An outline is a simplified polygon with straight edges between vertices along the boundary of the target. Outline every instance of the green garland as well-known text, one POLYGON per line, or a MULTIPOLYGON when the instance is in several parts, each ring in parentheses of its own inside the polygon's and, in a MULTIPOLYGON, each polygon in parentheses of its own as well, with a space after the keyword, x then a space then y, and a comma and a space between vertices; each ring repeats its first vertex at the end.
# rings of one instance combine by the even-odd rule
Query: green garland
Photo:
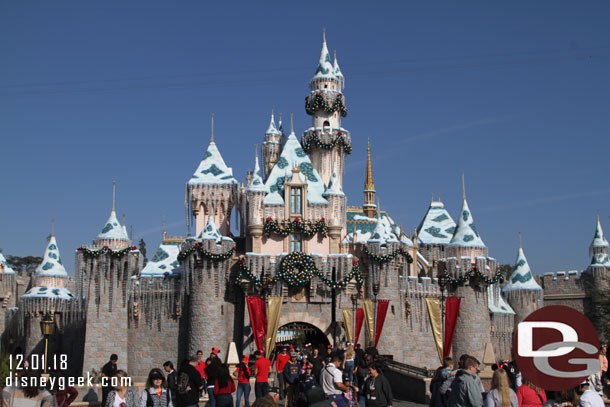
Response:
POLYGON ((103 246, 103 248, 98 250, 91 250, 82 246, 77 249, 78 252, 82 253, 84 257, 99 257, 100 255, 109 254, 113 257, 121 257, 132 251, 136 251, 138 250, 136 246, 129 247, 119 250, 112 250, 107 246, 103 246))
POLYGON ((343 96, 341 93, 339 93, 332 104, 328 104, 325 99, 321 94, 321 92, 317 92, 313 97, 310 96, 305 98, 306 102, 306 106, 305 106, 307 114, 312 115, 319 110, 323 110, 329 113, 333 113, 339 110, 342 117, 347 117, 347 109, 344 103, 343 96))
POLYGON ((182 261, 188 257, 191 253, 196 252, 199 256, 211 261, 216 262, 224 260, 231 258, 237 247, 232 248, 226 252, 217 254, 213 253, 202 248, 200 243, 196 243, 193 247, 184 250, 179 253, 177 257, 178 261, 182 261))
POLYGON ((318 148, 329 150, 333 149, 335 146, 339 145, 343 146, 343 149, 346 154, 352 154, 352 147, 347 138, 341 131, 338 131, 336 137, 329 143, 323 143, 320 139, 318 135, 314 133, 310 136, 305 138, 302 147, 306 152, 310 152, 312 148, 312 143, 318 148))
MULTIPOLYGON (((280 279, 286 282, 290 286, 303 286, 315 276, 319 277, 325 284, 331 288, 345 288, 352 279, 356 279, 356 283, 360 286, 363 282, 357 259, 353 261, 352 269, 342 281, 335 281, 325 276, 315 265, 313 258, 309 255, 299 252, 293 252, 282 258, 280 265, 280 271, 266 282, 265 287, 270 287, 277 283, 280 279)), ((251 269, 245 265, 245 259, 241 258, 238 262, 239 266, 239 272, 236 281, 239 285, 244 279, 253 282, 256 287, 263 287, 261 279, 252 273, 251 269)))
POLYGON ((444 272, 444 276, 449 284, 453 285, 455 287, 459 286, 463 286, 465 282, 474 279, 478 279, 488 284, 502 283, 504 281, 504 277, 502 273, 498 267, 494 277, 489 277, 484 274, 479 270, 478 266, 474 266, 464 275, 460 277, 456 278, 452 277, 447 272, 445 268, 444 272))
POLYGON ((308 228, 304 222, 298 218, 296 218, 290 222, 286 228, 281 228, 278 223, 270 217, 266 219, 264 226, 264 231, 266 238, 270 237, 273 232, 281 236, 287 236, 294 232, 303 234, 305 237, 309 238, 313 237, 316 233, 320 233, 321 237, 326 237, 328 232, 328 225, 327 227, 324 217, 314 223, 312 227, 308 228))
POLYGON ((411 255, 402 248, 397 249, 391 253, 386 255, 377 255, 368 251, 368 249, 365 245, 363 248, 364 255, 365 253, 369 259, 374 261, 380 265, 390 262, 396 258, 400 255, 406 258, 407 263, 413 263, 413 259, 411 255))

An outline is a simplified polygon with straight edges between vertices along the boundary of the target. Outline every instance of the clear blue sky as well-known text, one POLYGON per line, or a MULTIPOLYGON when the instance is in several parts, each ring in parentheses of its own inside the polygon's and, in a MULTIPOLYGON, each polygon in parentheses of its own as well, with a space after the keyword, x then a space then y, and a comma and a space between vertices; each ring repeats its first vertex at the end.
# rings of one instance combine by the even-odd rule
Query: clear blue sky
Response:
POLYGON ((304 99, 320 53, 322 28, 326 26, 329 49, 336 49, 346 80, 345 93, 350 114, 342 123, 352 133, 354 152, 348 159, 344 187, 351 205, 362 204, 366 138, 371 138, 376 186, 381 204, 406 230, 418 225, 428 206, 431 193, 438 193, 455 218, 461 203, 460 171, 465 170, 469 204, 484 242, 499 261, 513 263, 518 247, 518 231, 523 231, 524 249, 534 273, 585 268, 597 210, 610 234, 610 189, 608 151, 610 144, 610 2, 509 1, 503 2, 243 2, 5 1, 0 4, 0 90, 1 178, 0 245, 5 254, 42 255, 51 218, 56 217, 56 235, 69 272, 73 272, 74 250, 99 233, 110 211, 112 179, 118 182, 117 213, 125 213, 137 239, 144 237, 151 252, 159 244, 162 218, 166 216, 170 234, 185 234, 184 185, 196 168, 209 141, 209 113, 216 113, 216 141, 226 161, 240 180, 252 166, 254 144, 261 144, 272 104, 287 117, 293 111, 298 135, 311 124, 304 110, 304 99))

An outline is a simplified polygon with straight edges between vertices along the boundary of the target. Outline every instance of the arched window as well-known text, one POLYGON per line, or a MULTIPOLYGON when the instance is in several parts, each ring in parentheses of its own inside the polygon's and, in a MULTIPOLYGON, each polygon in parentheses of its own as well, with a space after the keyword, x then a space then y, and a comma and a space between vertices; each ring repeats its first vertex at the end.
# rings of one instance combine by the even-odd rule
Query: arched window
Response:
POLYGON ((323 124, 323 127, 330 127, 330 124, 328 120, 325 120, 323 124))

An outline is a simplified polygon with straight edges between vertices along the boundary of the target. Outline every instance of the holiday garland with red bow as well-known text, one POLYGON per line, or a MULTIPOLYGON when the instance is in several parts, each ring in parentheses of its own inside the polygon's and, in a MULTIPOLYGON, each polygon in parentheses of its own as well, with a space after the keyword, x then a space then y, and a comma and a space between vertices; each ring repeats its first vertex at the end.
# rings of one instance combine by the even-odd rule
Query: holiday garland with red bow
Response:
POLYGON ((233 247, 226 252, 222 253, 214 253, 207 250, 203 249, 200 243, 195 243, 192 247, 183 250, 178 254, 177 259, 182 262, 185 259, 191 254, 195 252, 197 253, 199 258, 204 258, 211 261, 216 262, 224 260, 231 258, 237 247, 233 247))
POLYGON ((406 258, 407 263, 413 263, 413 257, 401 247, 390 253, 386 255, 377 255, 368 251, 368 249, 365 245, 363 248, 364 255, 365 253, 369 259, 372 260, 381 265, 389 262, 393 260, 399 256, 402 256, 406 258))
POLYGON ((321 237, 326 237, 328 232, 328 227, 324 218, 323 218, 313 223, 313 225, 309 226, 299 218, 296 218, 289 222, 286 227, 281 227, 278 222, 269 217, 265 220, 264 229, 263 229, 266 237, 270 237, 273 232, 281 236, 287 236, 292 233, 300 233, 307 238, 313 237, 316 233, 320 233, 321 237))
POLYGON ((444 276, 449 284, 455 287, 459 286, 463 286, 465 282, 469 281, 471 284, 478 282, 484 282, 488 284, 502 283, 504 281, 504 277, 499 267, 496 268, 495 277, 490 277, 486 275, 481 272, 478 266, 473 266, 467 273, 462 276, 458 277, 452 277, 445 268, 444 272, 444 276))

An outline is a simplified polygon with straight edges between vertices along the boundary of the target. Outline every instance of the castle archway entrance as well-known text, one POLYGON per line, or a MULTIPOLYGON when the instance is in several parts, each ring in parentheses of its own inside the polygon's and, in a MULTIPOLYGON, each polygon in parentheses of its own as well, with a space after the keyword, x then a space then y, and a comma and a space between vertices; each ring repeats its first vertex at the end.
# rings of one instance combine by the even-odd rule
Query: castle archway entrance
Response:
POLYGON ((314 347, 321 348, 326 348, 330 343, 325 333, 314 325, 304 322, 291 322, 280 326, 276 339, 276 344, 291 345, 298 349, 303 349, 306 344, 310 344, 314 347))

